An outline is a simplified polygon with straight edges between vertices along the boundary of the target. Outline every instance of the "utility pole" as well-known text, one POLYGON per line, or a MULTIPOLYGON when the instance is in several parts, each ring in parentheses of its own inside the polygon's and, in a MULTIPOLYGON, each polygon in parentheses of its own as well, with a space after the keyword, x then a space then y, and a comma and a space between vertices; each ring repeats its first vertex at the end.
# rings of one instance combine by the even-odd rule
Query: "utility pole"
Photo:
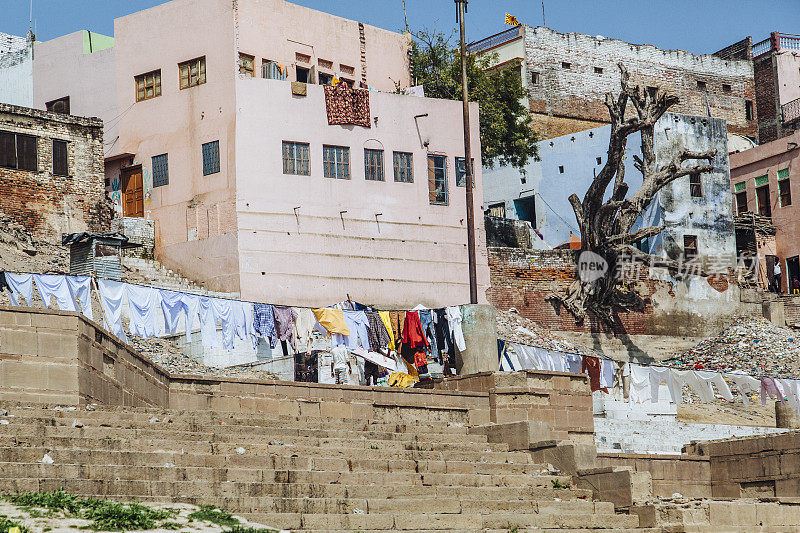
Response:
POLYGON ((465 32, 465 18, 468 0, 454 0, 457 8, 457 20, 460 25, 460 44, 462 75, 462 93, 464 136, 464 159, 466 183, 467 250, 468 256, 470 291, 470 304, 478 304, 478 299, 475 241, 475 227, 473 193, 473 171, 471 163, 471 150, 469 108, 465 32))

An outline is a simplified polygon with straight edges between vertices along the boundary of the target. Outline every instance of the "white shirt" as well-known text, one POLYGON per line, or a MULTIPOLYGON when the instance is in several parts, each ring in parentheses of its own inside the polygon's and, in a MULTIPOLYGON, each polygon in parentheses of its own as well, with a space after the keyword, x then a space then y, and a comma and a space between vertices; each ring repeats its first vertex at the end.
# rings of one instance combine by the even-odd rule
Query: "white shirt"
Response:
POLYGON ((776 262, 774 268, 774 274, 776 275, 780 275, 781 273, 781 269, 780 264, 776 262))
POLYGON ((333 359, 333 366, 334 370, 341 369, 346 369, 348 366, 349 358, 347 349, 344 345, 339 345, 332 349, 331 352, 333 359))

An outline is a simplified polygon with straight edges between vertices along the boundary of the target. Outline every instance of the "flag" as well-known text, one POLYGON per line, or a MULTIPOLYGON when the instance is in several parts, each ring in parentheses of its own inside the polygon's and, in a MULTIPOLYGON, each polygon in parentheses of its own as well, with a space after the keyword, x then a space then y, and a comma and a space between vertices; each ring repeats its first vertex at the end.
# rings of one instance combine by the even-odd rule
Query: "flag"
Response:
POLYGON ((511 25, 514 26, 518 26, 519 24, 517 18, 507 13, 505 15, 505 24, 511 25))

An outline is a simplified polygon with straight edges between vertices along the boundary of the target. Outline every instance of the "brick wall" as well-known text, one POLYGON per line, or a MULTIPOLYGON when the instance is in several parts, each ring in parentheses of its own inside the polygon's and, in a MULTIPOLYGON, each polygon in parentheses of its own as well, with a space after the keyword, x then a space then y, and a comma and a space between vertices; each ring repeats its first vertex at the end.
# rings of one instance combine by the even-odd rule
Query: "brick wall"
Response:
POLYGON ((780 118, 778 114, 776 78, 777 77, 774 53, 770 52, 754 60, 754 71, 756 102, 756 110, 758 118, 758 138, 760 145, 777 139, 779 135, 779 124, 780 118))
POLYGON ((155 236, 154 221, 139 217, 117 217, 111 223, 111 231, 119 232, 127 236, 130 242, 143 245, 141 247, 129 249, 123 252, 126 256, 133 256, 147 258, 154 258, 155 236))
POLYGON ((752 60, 752 37, 748 36, 748 37, 738 42, 728 46, 717 52, 714 55, 723 59, 730 60, 752 60))
POLYGON ((528 77, 525 82, 530 95, 530 102, 535 124, 546 126, 541 132, 544 138, 588 129, 587 121, 608 122, 609 118, 604 102, 605 94, 620 92, 620 75, 617 64, 621 62, 627 67, 633 82, 645 86, 656 86, 680 97, 680 102, 670 111, 694 115, 705 115, 709 106, 712 116, 726 119, 729 131, 741 134, 756 135, 756 121, 746 119, 745 102, 755 100, 755 93, 752 64, 748 61, 732 61, 709 55, 698 56, 681 50, 663 50, 651 45, 636 45, 613 39, 601 39, 577 33, 562 34, 544 27, 533 28, 525 26, 525 58, 528 77), (532 73, 538 73, 538 83, 533 83, 532 73), (705 89, 698 88, 698 81, 707 83, 705 89), (557 120, 555 116, 576 121, 557 120))
POLYGON ((34 172, 0 167, 0 211, 13 217, 31 231, 36 239, 60 242, 61 233, 87 231, 107 231, 111 213, 105 204, 102 132, 102 123, 99 119, 78 117, 48 112, 4 104, 0 104, 0 130, 37 136, 38 171, 34 172), (68 176, 57 176, 53 174, 52 148, 54 139, 68 141, 68 176))

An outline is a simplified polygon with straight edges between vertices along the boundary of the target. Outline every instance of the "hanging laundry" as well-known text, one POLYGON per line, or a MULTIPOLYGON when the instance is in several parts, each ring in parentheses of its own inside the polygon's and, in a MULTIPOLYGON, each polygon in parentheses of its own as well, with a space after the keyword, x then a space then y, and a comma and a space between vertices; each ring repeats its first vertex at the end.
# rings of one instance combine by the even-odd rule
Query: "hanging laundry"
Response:
POLYGON ((103 279, 97 279, 98 291, 100 295, 101 306, 103 310, 103 327, 124 342, 128 342, 122 323, 122 312, 123 300, 125 293, 125 284, 115 281, 103 279))
POLYGON ((608 394, 608 390, 600 385, 601 363, 597 357, 589 356, 583 356, 583 360, 582 364, 581 373, 588 373, 590 380, 590 388, 592 392, 600 390, 608 394))
POLYGON ((278 340, 287 342, 291 346, 292 350, 296 350, 295 324, 297 317, 297 312, 291 307, 275 305, 273 309, 276 336, 278 340))
POLYGON ((721 373, 709 371, 694 371, 702 387, 697 392, 703 402, 710 402, 715 398, 712 384, 717 388, 717 393, 729 402, 733 401, 733 396, 729 387, 721 373))
POLYGON ((77 302, 80 306, 82 314, 89 320, 94 320, 91 302, 91 278, 88 276, 65 276, 66 281, 70 291, 73 300, 77 302))
POLYGON ((233 320, 233 316, 231 301, 218 298, 210 298, 215 324, 218 320, 221 324, 222 334, 222 348, 229 350, 234 349, 234 343, 235 325, 233 320))
POLYGON ((582 359, 580 355, 575 353, 565 353, 565 363, 567 371, 573 373, 581 373, 582 359))
POLYGON ((277 344, 277 335, 275 325, 274 309, 272 305, 263 303, 253 303, 253 327, 256 335, 268 341, 271 348, 275 348, 277 344))
POLYGON ((327 331, 328 335, 337 334, 348 336, 351 334, 350 330, 345 322, 343 311, 339 309, 327 308, 319 308, 317 309, 312 309, 318 323, 327 331))
POLYGON ((695 371, 691 370, 673 370, 673 380, 675 384, 675 389, 677 396, 672 398, 675 403, 684 403, 683 394, 683 387, 687 386, 702 398, 708 393, 707 388, 704 382, 700 380, 695 371))
POLYGON ((151 287, 146 287, 129 284, 126 284, 126 290, 128 295, 130 318, 129 330, 132 335, 137 335, 146 338, 161 335, 161 330, 160 323, 158 319, 159 311, 161 308, 161 299, 158 290, 151 287))
POLYGON ((45 308, 49 308, 51 303, 51 298, 55 298, 57 307, 63 311, 77 311, 77 307, 70 291, 64 275, 48 275, 34 274, 33 278, 39 293, 44 304, 45 308))
POLYGON ((387 348, 391 342, 391 338, 385 324, 377 311, 368 311, 366 314, 368 322, 368 338, 369 344, 368 348, 370 351, 377 352, 387 348))
POLYGON ((466 351, 466 343, 463 335, 462 322, 462 315, 460 307, 456 306, 446 307, 446 315, 448 320, 448 324, 450 329, 451 337, 460 352, 466 351))
POLYGON ((424 348, 430 346, 422 328, 419 312, 415 311, 410 311, 406 313, 404 327, 402 335, 402 341, 404 345, 411 349, 414 349, 420 347, 424 348))
POLYGON ((307 308, 293 308, 295 312, 296 316, 294 327, 294 334, 297 344, 296 350, 301 351, 307 351, 310 347, 314 328, 317 322, 317 320, 313 312, 307 308))
POLYGON ((521 345, 514 343, 505 343, 505 347, 501 348, 499 346, 500 354, 500 364, 499 369, 502 371, 516 371, 528 368, 524 363, 520 361, 520 353, 519 348, 521 345))
POLYGON ((659 367, 650 367, 651 391, 651 403, 657 403, 659 399, 659 390, 662 382, 665 382, 669 391, 671 398, 668 400, 674 403, 679 403, 681 399, 681 394, 680 387, 676 386, 672 369, 659 367))
POLYGON ((32 307, 33 293, 33 274, 18 274, 6 272, 6 280, 11 290, 10 297, 13 306, 20 306, 18 297, 21 295, 24 299, 28 307, 32 307))
POLYGON ((767 396, 771 399, 780 399, 785 405, 785 400, 782 387, 774 378, 770 377, 760 377, 761 400, 761 404, 766 405, 767 396))
POLYGON ((185 336, 187 344, 191 342, 191 334, 193 327, 195 317, 198 315, 200 303, 200 297, 196 295, 176 292, 162 289, 159 289, 166 333, 172 335, 176 333, 180 316, 185 316, 185 336))
POLYGON ((231 300, 231 316, 234 327, 234 333, 240 340, 252 342, 254 350, 257 345, 258 341, 254 326, 253 307, 253 303, 244 301, 239 301, 231 300))
POLYGON ((371 120, 368 91, 361 89, 352 89, 345 83, 341 83, 335 86, 324 86, 327 116, 329 125, 346 125, 350 124, 370 128, 371 120))
POLYGON ((389 350, 395 350, 395 334, 392 325, 391 317, 389 311, 378 311, 380 318, 384 325, 389 336, 389 340, 388 345, 389 350))
POLYGON ((348 339, 343 339, 343 343, 347 345, 350 350, 357 348, 359 344, 366 349, 369 349, 369 337, 368 332, 369 322, 366 313, 362 311, 345 310, 343 313, 345 323, 350 332, 348 339))
POLYGON ((553 371, 560 372, 567 372, 566 362, 565 357, 563 352, 551 350, 547 350, 547 351, 552 362, 553 371))
POLYGON ((615 366, 613 361, 609 359, 601 359, 600 387, 608 389, 613 387, 613 382, 614 370, 615 366))
POLYGON ((724 376, 734 382, 742 394, 743 399, 743 403, 748 404, 750 403, 749 393, 758 393, 761 389, 761 384, 760 380, 745 374, 740 371, 735 372, 727 373, 724 376))
POLYGON ((198 312, 201 325, 201 341, 205 349, 215 348, 219 348, 220 344, 217 332, 217 321, 212 304, 212 298, 205 296, 199 296, 199 308, 198 312))
POLYGON ((777 383, 783 392, 783 396, 789 404, 791 408, 797 411, 800 406, 800 397, 798 394, 798 382, 795 380, 780 378, 776 378, 777 383))
POLYGON ((404 329, 404 326, 406 311, 390 311, 391 326, 395 336, 395 350, 399 352, 401 351, 402 337, 402 333, 404 329))
POLYGON ((629 364, 631 382, 629 392, 629 400, 634 403, 643 403, 651 399, 651 393, 652 389, 651 384, 650 367, 634 364, 629 364))
POLYGON ((439 351, 442 355, 442 364, 454 362, 455 351, 450 332, 450 328, 447 316, 446 309, 441 308, 434 310, 434 320, 437 346, 439 351))
POLYGON ((428 343, 428 351, 432 357, 438 359, 438 348, 436 342, 436 337, 432 311, 428 309, 417 310, 419 315, 422 328, 428 343))
POLYGON ((11 288, 8 283, 6 279, 6 272, 4 271, 0 271, 0 292, 2 292, 6 289, 8 289, 10 293, 11 292, 11 288))

